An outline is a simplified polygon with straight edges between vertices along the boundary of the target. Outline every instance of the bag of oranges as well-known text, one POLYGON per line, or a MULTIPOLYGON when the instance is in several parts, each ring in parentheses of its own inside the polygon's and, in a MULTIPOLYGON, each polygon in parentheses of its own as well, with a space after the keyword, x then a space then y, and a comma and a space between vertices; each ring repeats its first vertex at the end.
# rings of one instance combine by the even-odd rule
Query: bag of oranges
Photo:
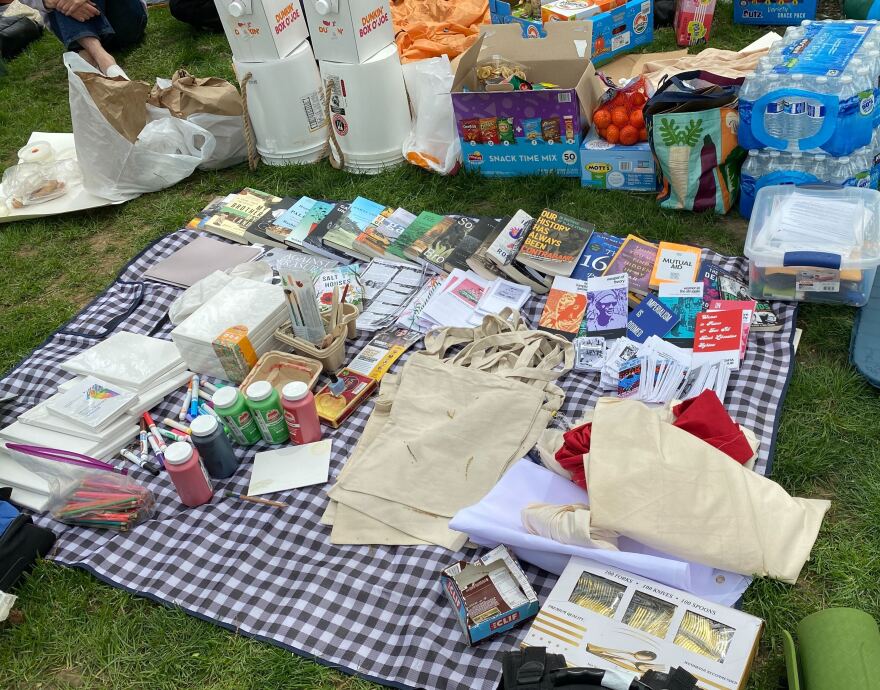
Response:
POLYGON ((649 139, 643 114, 643 108, 650 95, 648 82, 642 76, 635 78, 622 86, 615 85, 609 78, 600 75, 608 88, 600 99, 600 103, 593 113, 593 125, 601 137, 612 144, 632 145, 649 139))

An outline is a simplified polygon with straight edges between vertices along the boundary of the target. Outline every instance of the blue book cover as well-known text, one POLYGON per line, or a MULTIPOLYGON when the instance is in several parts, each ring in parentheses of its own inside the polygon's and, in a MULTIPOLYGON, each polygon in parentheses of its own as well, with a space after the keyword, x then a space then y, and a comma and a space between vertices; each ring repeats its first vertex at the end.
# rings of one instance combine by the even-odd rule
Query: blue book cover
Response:
POLYGON ((290 230, 294 230, 306 214, 317 201, 309 197, 304 196, 297 201, 284 213, 275 220, 274 224, 290 230))
POLYGON ((648 294, 630 314, 626 329, 628 338, 641 344, 652 335, 663 337, 678 323, 679 317, 671 311, 654 296, 648 294))
POLYGON ((680 347, 693 347, 694 335, 697 315, 704 310, 703 295, 705 285, 701 282, 695 283, 664 283, 659 286, 658 300, 679 318, 678 322, 663 338, 680 347))
POLYGON ((580 280, 585 280, 591 277, 602 275, 612 258, 624 242, 623 238, 597 231, 593 231, 570 277, 580 280))

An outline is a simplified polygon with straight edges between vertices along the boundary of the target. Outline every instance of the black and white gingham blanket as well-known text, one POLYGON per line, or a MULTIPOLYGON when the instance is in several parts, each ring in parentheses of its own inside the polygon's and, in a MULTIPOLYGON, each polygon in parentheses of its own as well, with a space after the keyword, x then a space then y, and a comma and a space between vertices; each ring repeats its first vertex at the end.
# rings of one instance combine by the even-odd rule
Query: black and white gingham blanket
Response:
MULTIPOLYGON (((458 558, 474 558, 472 551, 456 554, 431 546, 397 547, 332 546, 329 542, 329 528, 318 524, 327 502, 325 487, 315 486, 277 497, 291 504, 285 510, 224 498, 224 489, 246 492, 252 456, 262 446, 238 452, 243 464, 231 479, 216 482, 214 501, 192 510, 181 505, 167 476, 155 478, 134 467, 131 475, 154 491, 158 505, 154 518, 123 535, 50 523, 59 535, 54 561, 88 570, 106 582, 183 610, 245 635, 254 636, 331 666, 393 687, 495 689, 500 673, 497 661, 500 652, 514 648, 524 636, 527 625, 474 647, 467 646, 438 583, 438 571, 458 558)), ((58 383, 69 377, 58 367, 61 362, 119 329, 167 338, 171 327, 165 313, 181 290, 141 279, 150 265, 172 253, 197 235, 181 230, 162 239, 131 261, 114 284, 0 381, 0 401, 11 395, 15 398, 0 405, 0 425, 10 424, 20 413, 52 394, 58 383)), ((762 444, 757 471, 767 471, 793 359, 791 344, 796 319, 793 305, 776 304, 784 329, 777 333, 753 333, 742 369, 733 376, 726 403, 733 418, 756 433, 762 444)), ((560 382, 567 394, 563 415, 575 420, 598 399, 597 376, 572 373, 560 382)), ((367 403, 329 437, 333 439, 332 476, 337 475, 362 430, 373 405, 367 403)), ((556 578, 528 565, 525 571, 543 601, 556 578)), ((747 260, 710 254, 707 258, 744 277, 747 260)), ((158 407, 158 416, 175 416, 184 393, 183 388, 158 407)), ((531 299, 524 314, 536 324, 544 299, 531 299)), ((367 341, 366 333, 347 352, 352 357, 367 341)))

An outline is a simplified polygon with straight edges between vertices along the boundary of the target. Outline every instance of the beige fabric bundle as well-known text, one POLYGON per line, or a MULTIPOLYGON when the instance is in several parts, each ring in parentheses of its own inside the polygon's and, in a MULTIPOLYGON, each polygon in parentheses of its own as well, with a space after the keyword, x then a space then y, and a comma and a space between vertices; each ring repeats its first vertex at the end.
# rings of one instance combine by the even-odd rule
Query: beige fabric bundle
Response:
POLYGON ((510 465, 530 450, 565 397, 553 381, 571 369, 574 351, 570 343, 557 335, 528 330, 515 313, 487 317, 478 329, 444 329, 426 336, 427 353, 412 354, 397 379, 384 377, 381 396, 358 445, 328 496, 338 504, 327 511, 323 521, 333 525, 331 542, 349 544, 398 544, 431 543, 459 550, 467 537, 448 528, 448 520, 460 509, 480 501, 510 465), (468 344, 459 354, 446 361, 440 359, 452 345, 468 344))
POLYGON ((716 448, 667 422, 639 401, 600 399, 594 412, 588 473, 592 529, 610 530, 677 557, 748 575, 767 576, 793 584, 809 556, 830 501, 793 498, 776 483, 740 466, 716 448))
POLYGON ((559 505, 535 503, 527 506, 521 511, 522 525, 529 533, 544 537, 560 543, 609 550, 618 550, 616 533, 599 530, 591 530, 589 506, 583 504, 559 505))

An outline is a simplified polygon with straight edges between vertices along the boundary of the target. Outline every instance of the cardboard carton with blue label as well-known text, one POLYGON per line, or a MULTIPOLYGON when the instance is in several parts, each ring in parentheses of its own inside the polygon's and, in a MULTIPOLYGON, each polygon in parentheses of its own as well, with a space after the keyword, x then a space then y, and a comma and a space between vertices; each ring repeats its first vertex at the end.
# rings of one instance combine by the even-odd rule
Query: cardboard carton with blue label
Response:
POLYGON ((590 22, 561 22, 548 25, 548 38, 528 39, 523 37, 517 24, 480 26, 481 38, 459 59, 455 74, 452 99, 457 127, 462 144, 462 155, 466 169, 489 176, 506 177, 551 173, 567 177, 580 176, 578 153, 584 130, 589 124, 601 87, 589 58, 592 33, 590 22), (522 67, 530 84, 545 84, 545 89, 515 90, 511 84, 486 85, 484 90, 477 78, 476 67, 496 55, 522 67))
POLYGON ((600 137, 595 130, 591 130, 584 140, 580 153, 581 183, 582 187, 640 192, 657 192, 656 170, 653 155, 648 142, 642 142, 629 146, 611 144, 600 137))
POLYGON ((774 25, 797 25, 807 19, 813 20, 816 15, 818 0, 778 0, 772 3, 747 0, 734 0, 733 7, 734 23, 745 24, 774 25))
MULTIPOLYGON (((591 16, 592 30, 592 39, 590 56, 596 66, 603 64, 638 47, 653 42, 653 0, 630 0, 620 6, 591 16)), ((519 3, 502 0, 489 0, 491 24, 517 24, 525 37, 537 38, 546 36, 545 25, 542 21, 540 7, 536 12, 528 1, 519 3)), ((548 26, 554 22, 545 22, 548 26)))

